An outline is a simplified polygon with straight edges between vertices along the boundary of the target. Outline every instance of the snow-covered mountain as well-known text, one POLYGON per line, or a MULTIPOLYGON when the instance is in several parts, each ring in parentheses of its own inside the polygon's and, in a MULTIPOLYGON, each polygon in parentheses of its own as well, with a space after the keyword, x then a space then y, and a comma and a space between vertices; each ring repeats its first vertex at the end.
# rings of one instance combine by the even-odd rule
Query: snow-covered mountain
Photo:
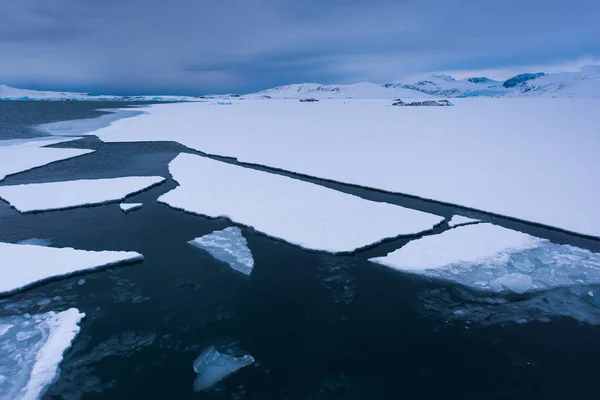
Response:
POLYGON ((70 92, 41 91, 15 88, 4 84, 0 84, 0 100, 46 100, 69 101, 170 101, 192 101, 198 99, 194 97, 184 96, 174 96, 170 95, 164 96, 124 96, 102 95, 91 95, 86 93, 70 92))
POLYGON ((340 99, 347 98, 426 98, 431 96, 427 94, 400 87, 389 87, 367 82, 347 85, 324 85, 313 83, 296 84, 281 86, 246 95, 245 98, 286 98, 290 99, 313 98, 319 99, 330 98, 336 98, 340 99))
POLYGON ((569 72, 544 75, 528 81, 518 87, 518 91, 510 93, 511 96, 536 97, 575 97, 596 98, 600 97, 600 66, 587 66, 582 68, 580 72, 569 72))
POLYGON ((502 96, 509 92, 509 89, 503 86, 503 82, 490 79, 486 77, 474 77, 461 80, 457 80, 450 76, 444 75, 434 75, 429 78, 412 83, 389 83, 382 86, 392 88, 402 88, 424 93, 432 96, 445 97, 471 97, 484 96, 489 97, 502 96))

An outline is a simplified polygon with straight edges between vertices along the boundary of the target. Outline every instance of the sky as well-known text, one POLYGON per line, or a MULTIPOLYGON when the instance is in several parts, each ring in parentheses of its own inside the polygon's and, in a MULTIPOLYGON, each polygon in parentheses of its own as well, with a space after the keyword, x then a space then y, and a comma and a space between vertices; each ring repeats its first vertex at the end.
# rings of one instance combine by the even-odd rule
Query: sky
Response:
POLYGON ((576 70, 580 65, 599 63, 600 56, 600 0, 588 0, 318 0, 0 0, 0 82, 17 87, 45 90, 65 90, 112 94, 169 94, 246 93, 284 84, 310 82, 327 84, 369 81, 379 83, 404 81, 434 73, 451 73, 459 78, 484 74, 501 80, 520 72, 576 70))

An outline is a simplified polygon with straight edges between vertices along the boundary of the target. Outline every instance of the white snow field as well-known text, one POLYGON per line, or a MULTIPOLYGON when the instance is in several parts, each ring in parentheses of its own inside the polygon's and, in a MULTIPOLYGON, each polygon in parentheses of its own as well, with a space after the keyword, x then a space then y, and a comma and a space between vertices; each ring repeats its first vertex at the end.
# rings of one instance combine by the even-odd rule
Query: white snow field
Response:
POLYGON ((442 217, 389 204, 369 201, 317 185, 287 177, 242 167, 191 154, 181 153, 169 165, 169 172, 180 185, 157 200, 174 208, 211 217, 226 217, 237 223, 251 227, 265 234, 308 249, 319 250, 335 253, 353 251, 387 238, 418 233, 432 229, 437 224, 443 221, 442 217))
POLYGON ((126 213, 139 209, 143 206, 143 203, 121 203, 119 206, 121 210, 125 212, 126 213))
POLYGON ((251 252, 248 246, 247 241, 239 227, 230 227, 223 230, 214 232, 187 242, 191 245, 205 250, 215 258, 226 263, 233 269, 246 275, 250 275, 254 266, 254 260, 251 252))
POLYGON ((55 137, 29 139, 0 140, 0 181, 4 180, 7 176, 46 165, 50 163, 75 157, 88 154, 95 150, 82 149, 60 148, 47 148, 42 146, 46 146, 80 139, 80 137, 59 138, 55 137))
POLYGON ((194 360, 193 369, 198 375, 194 382, 194 388, 196 392, 207 390, 223 379, 241 369, 254 363, 254 358, 248 354, 238 357, 227 354, 221 353, 212 346, 204 351, 201 355, 194 360))
POLYGON ((3 334, 0 329, 0 400, 35 400, 40 399, 59 374, 59 366, 63 359, 63 355, 70 347, 80 330, 79 323, 85 315, 74 308, 61 312, 50 312, 31 316, 27 314, 0 318, 0 326, 10 326, 3 334))
POLYGON ((600 185, 592 184, 600 181, 600 138, 597 128, 600 124, 600 99, 504 98, 479 98, 475 99, 454 99, 456 107, 391 107, 388 100, 324 100, 312 104, 300 103, 296 100, 246 100, 227 107, 216 107, 202 103, 162 104, 141 109, 142 115, 117 121, 91 133, 108 142, 157 141, 177 141, 188 147, 211 154, 235 157, 244 162, 260 164, 308 175, 441 201, 600 238, 600 185))
POLYGON ((478 222, 480 222, 480 220, 467 217, 459 215, 454 215, 448 223, 449 226, 452 227, 458 226, 460 225, 478 222))
POLYGON ((585 284, 600 284, 600 254, 567 245, 557 245, 549 241, 487 223, 481 223, 456 227, 437 235, 426 236, 412 241, 383 257, 372 258, 370 261, 401 271, 452 281, 481 290, 496 292, 510 291, 521 294, 530 291, 546 290, 557 287, 585 284))
POLYGON ((5 186, 0 186, 0 198, 6 201, 17 210, 24 213, 29 212, 55 210, 108 203, 122 200, 129 196, 164 182, 166 178, 155 176, 132 176, 126 177, 103 179, 79 180, 5 186))
POLYGON ((78 272, 116 265, 122 263, 142 260, 143 256, 137 252, 117 251, 93 251, 24 244, 0 243, 0 294, 10 293, 48 279, 56 277, 65 276, 78 272))

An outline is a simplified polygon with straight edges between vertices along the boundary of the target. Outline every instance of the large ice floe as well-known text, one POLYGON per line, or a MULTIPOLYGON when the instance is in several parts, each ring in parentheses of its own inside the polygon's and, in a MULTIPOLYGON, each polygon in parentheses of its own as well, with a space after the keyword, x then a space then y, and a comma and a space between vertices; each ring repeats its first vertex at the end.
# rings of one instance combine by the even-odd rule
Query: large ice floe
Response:
POLYGON ((143 259, 142 255, 136 252, 116 251, 95 251, 79 250, 71 248, 60 248, 27 244, 20 244, 0 243, 0 294, 9 293, 48 279, 72 274, 77 272, 115 265, 121 263, 138 261, 143 259))
POLYGON ((177 188, 159 197, 158 201, 175 208, 210 217, 226 217, 237 223, 248 226, 268 235, 305 248, 333 252, 350 252, 387 238, 418 233, 429 230, 435 225, 443 221, 442 217, 385 203, 374 202, 296 179, 242 167, 194 155, 182 153, 169 164, 169 171, 179 184, 177 188))
POLYGON ((128 196, 142 191, 165 181, 165 178, 157 176, 133 176, 107 179, 77 180, 58 182, 41 183, 6 186, 0 186, 0 197, 11 204, 15 209, 21 212, 27 212, 55 210, 108 203, 122 200, 128 196))
POLYGON ((426 236, 411 242, 384 257, 372 258, 371 261, 398 270, 456 282, 478 290, 493 292, 508 292, 520 294, 563 286, 590 284, 600 284, 600 254, 568 245, 560 245, 526 234, 487 223, 481 223, 454 228, 437 235, 426 236))
POLYGON ((559 228, 582 234, 600 237, 600 186, 589 183, 600 182, 600 136, 597 132, 600 121, 600 99, 567 99, 480 98, 453 100, 455 107, 389 107, 388 100, 323 100, 310 107, 296 101, 276 100, 244 100, 231 107, 217 107, 202 103, 162 104, 143 109, 143 115, 120 120, 91 133, 108 142, 159 141, 177 141, 188 147, 210 154, 235 157, 240 161, 268 166, 312 176, 431 199, 559 228))
POLYGON ((27 314, 7 317, 0 317, 0 400, 35 400, 40 399, 59 374, 59 366, 63 358, 63 354, 70 348, 71 344, 79 332, 79 323, 85 315, 76 309, 72 308, 62 312, 50 312, 31 316, 27 314))
POLYGON ((211 346, 204 351, 193 363, 193 369, 198 375, 194 383, 194 391, 201 391, 207 390, 223 379, 241 369, 254 363, 255 361, 251 355, 247 354, 238 357, 231 355, 219 352, 215 347, 211 346))
POLYGON ((254 266, 254 260, 246 239, 243 235, 241 229, 237 227, 230 227, 223 230, 214 232, 197 238, 188 242, 191 245, 205 250, 215 258, 226 263, 233 269, 246 275, 250 275, 254 266))
POLYGON ((0 140, 0 181, 10 175, 46 165, 50 163, 91 153, 95 150, 82 149, 60 148, 49 148, 44 146, 52 145, 80 139, 79 137, 58 138, 54 137, 43 137, 39 138, 31 139, 0 140))

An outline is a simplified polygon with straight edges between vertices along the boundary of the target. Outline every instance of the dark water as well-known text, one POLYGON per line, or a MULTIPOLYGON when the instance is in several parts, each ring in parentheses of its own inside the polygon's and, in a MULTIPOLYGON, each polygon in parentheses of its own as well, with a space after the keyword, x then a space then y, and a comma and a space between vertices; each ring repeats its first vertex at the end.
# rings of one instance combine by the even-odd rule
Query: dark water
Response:
MULTIPOLYGON (((0 300, 0 316, 26 312, 33 313, 77 307, 88 315, 81 324, 81 332, 62 362, 60 377, 44 398, 49 399, 431 399, 448 398, 479 399, 600 399, 600 328, 565 317, 553 317, 550 322, 498 323, 449 318, 453 307, 476 301, 468 293, 450 284, 393 272, 365 261, 368 257, 385 253, 400 246, 407 239, 398 239, 352 255, 330 255, 307 251, 243 229, 256 263, 251 277, 242 276, 205 253, 186 244, 187 240, 233 225, 225 219, 210 219, 179 212, 155 201, 158 196, 175 187, 173 180, 130 198, 145 205, 142 209, 125 215, 116 204, 24 215, 0 201, 0 241, 14 242, 32 238, 51 239, 53 245, 98 250, 131 250, 144 254, 144 262, 52 281, 0 300), (194 393, 192 362, 206 346, 215 345, 251 353, 258 363, 234 374, 208 392, 194 393)), ((133 143, 103 144, 93 137, 57 146, 95 148, 94 153, 8 177, 2 184, 135 175, 168 175, 167 163, 181 151, 190 151, 174 143, 133 143)), ((100 115, 97 103, 13 103, 0 103, 0 138, 36 136, 31 124, 100 115)), ((320 181, 324 185, 372 199, 390 201, 450 217, 456 209, 438 204, 320 181)), ((474 216, 561 242, 597 250, 598 242, 480 214, 474 216)), ((496 308, 490 306, 489 320, 493 320, 496 308)), ((101 103, 100 108, 124 106, 101 103)))

